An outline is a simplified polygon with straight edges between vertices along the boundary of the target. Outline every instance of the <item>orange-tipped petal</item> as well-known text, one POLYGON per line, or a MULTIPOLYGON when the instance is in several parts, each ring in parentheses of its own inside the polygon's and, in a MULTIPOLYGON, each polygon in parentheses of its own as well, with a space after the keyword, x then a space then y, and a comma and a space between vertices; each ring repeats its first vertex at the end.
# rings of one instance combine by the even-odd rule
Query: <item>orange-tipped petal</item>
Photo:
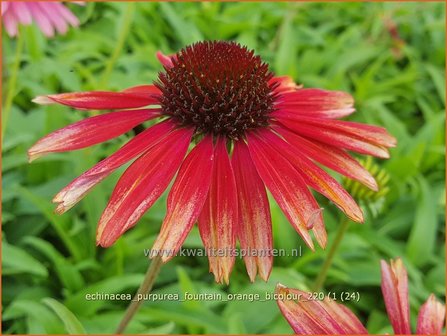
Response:
POLYGON ((305 124, 332 130, 348 134, 353 136, 357 136, 362 139, 378 146, 389 147, 395 147, 398 141, 393 136, 389 134, 385 128, 378 126, 371 125, 355 122, 336 120, 323 120, 316 118, 307 117, 298 119, 305 124))
POLYGON ((315 140, 311 141, 294 133, 279 125, 275 125, 273 128, 286 139, 285 140, 308 157, 347 177, 358 181, 373 190, 378 192, 378 186, 373 176, 357 161, 346 152, 330 145, 321 143, 315 140))
POLYGON ((53 132, 39 140, 36 144, 31 147, 28 152, 30 162, 48 153, 70 151, 85 148, 114 138, 130 130, 136 126, 148 120, 159 116, 159 110, 155 109, 142 109, 140 110, 133 110, 113 112, 92 117, 85 119, 53 132))
POLYGON ((211 176, 213 169, 213 137, 208 135, 191 151, 182 164, 168 197, 167 204, 167 212, 157 239, 152 248, 153 251, 158 251, 164 261, 171 259, 179 249, 196 221, 201 211, 206 200, 211 181, 211 176))
POLYGON ((264 139, 268 141, 272 146, 276 148, 278 152, 282 153, 296 169, 300 171, 307 184, 318 192, 331 200, 351 219, 357 222, 363 222, 363 215, 362 211, 348 192, 333 178, 322 169, 315 164, 305 156, 296 148, 291 145, 269 130, 262 130, 260 133, 264 139))
POLYGON ((276 86, 274 90, 275 92, 276 93, 293 92, 301 88, 303 86, 301 85, 297 85, 290 76, 282 76, 278 77, 274 77, 269 81, 269 85, 275 84, 274 85, 276 86))
POLYGON ((443 329, 446 311, 445 305, 441 304, 432 293, 426 302, 421 306, 418 317, 416 334, 429 335, 440 335, 443 329))
POLYGON ((301 89, 283 94, 278 100, 277 106, 278 110, 273 113, 272 116, 282 116, 296 120, 306 116, 331 119, 344 117, 354 112, 355 110, 353 106, 354 100, 352 96, 347 93, 339 91, 330 91, 326 90, 309 88, 310 89, 301 89))
MULTIPOLYGON (((294 120, 281 117, 276 117, 277 121, 282 125, 297 134, 306 138, 319 141, 332 146, 353 151, 358 153, 375 156, 381 158, 389 158, 389 153, 386 146, 380 145, 373 143, 367 139, 361 137, 360 132, 357 134, 348 133, 331 128, 327 128, 322 122, 321 126, 294 120)), ((319 121, 324 120, 323 118, 318 118, 319 121)))
POLYGON ((56 103, 72 107, 78 109, 95 109, 99 110, 108 109, 116 109, 137 108, 155 104, 159 104, 157 96, 161 93, 154 85, 144 85, 127 89, 121 92, 96 91, 82 92, 67 93, 39 96, 32 100, 38 104, 49 104, 56 103))
POLYGON ((367 330, 353 313, 347 308, 326 297, 322 300, 316 300, 312 298, 312 293, 301 291, 300 290, 287 288, 280 284, 278 284, 275 289, 275 293, 277 297, 277 303, 282 313, 296 334, 310 335, 315 334, 341 335, 348 334, 367 334, 367 330))
POLYGON ((232 161, 238 193, 239 217, 238 235, 240 242, 242 251, 244 251, 244 259, 250 279, 253 282, 258 271, 262 280, 267 281, 271 271, 273 262, 273 257, 272 250, 273 246, 272 235, 272 225, 269 204, 264 184, 258 174, 250 156, 247 146, 243 140, 235 142, 232 161))
POLYGON ((158 143, 164 140, 175 127, 175 123, 169 120, 167 120, 147 129, 133 138, 126 144, 113 154, 100 162, 75 179, 63 189, 53 198, 53 202, 58 204, 55 212, 61 214, 72 208, 78 202, 96 185, 118 168, 124 164, 152 147, 158 143))
POLYGON ((406 270, 400 258, 391 261, 390 266, 383 260, 381 260, 381 269, 382 277, 381 286, 387 312, 391 323, 396 334, 411 334, 411 330, 410 326, 409 315, 408 279, 406 270))
POLYGON ((219 283, 223 281, 228 284, 230 275, 235 259, 236 228, 238 217, 237 193, 233 170, 231 164, 227 151, 225 138, 219 137, 215 146, 213 171, 211 184, 206 202, 199 217, 199 229, 204 245, 207 250, 210 266, 210 270, 214 275, 217 283, 219 283))
POLYGON ((316 201, 307 187, 303 178, 287 159, 274 149, 257 133, 247 133, 249 151, 255 166, 260 176, 267 187, 290 222, 301 236, 307 245, 314 250, 312 239, 308 231, 315 225, 319 228, 324 226, 320 210, 316 201))
POLYGON ((193 131, 192 129, 183 128, 174 131, 163 141, 150 149, 133 163, 124 173, 116 185, 108 204, 101 217, 98 225, 97 236, 97 244, 106 247, 111 245, 126 231, 136 224, 139 219, 153 204, 161 195, 167 187, 178 169, 187 151, 193 131))

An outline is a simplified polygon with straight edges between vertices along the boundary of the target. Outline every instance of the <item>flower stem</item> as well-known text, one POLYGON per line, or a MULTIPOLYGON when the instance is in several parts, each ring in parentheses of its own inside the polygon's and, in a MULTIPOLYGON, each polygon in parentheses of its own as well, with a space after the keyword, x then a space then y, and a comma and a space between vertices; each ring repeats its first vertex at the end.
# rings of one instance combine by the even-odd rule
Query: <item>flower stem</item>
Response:
POLYGON ((10 78, 8 82, 8 90, 6 94, 5 104, 2 113, 2 121, 1 140, 2 144, 12 106, 13 99, 16 93, 16 86, 18 74, 22 53, 24 43, 23 32, 19 32, 17 39, 16 48, 16 52, 14 57, 14 61, 11 72, 10 78))
POLYGON ((119 35, 116 44, 115 48, 107 64, 102 76, 99 86, 102 88, 107 88, 107 84, 112 71, 119 56, 123 48, 132 23, 132 21, 135 5, 133 2, 127 3, 127 7, 123 17, 123 20, 119 35))
POLYGON ((319 291, 324 285, 327 275, 327 273, 332 264, 334 258, 337 250, 340 244, 349 225, 350 221, 348 218, 343 216, 340 222, 339 227, 334 240, 329 251, 321 269, 317 277, 313 287, 313 291, 319 291))
POLYGON ((153 258, 145 275, 145 277, 138 290, 127 309, 123 318, 120 323, 115 332, 117 334, 122 334, 136 313, 143 302, 143 300, 139 299, 140 296, 148 294, 151 290, 156 279, 161 269, 163 263, 161 258, 162 257, 158 255, 153 258))

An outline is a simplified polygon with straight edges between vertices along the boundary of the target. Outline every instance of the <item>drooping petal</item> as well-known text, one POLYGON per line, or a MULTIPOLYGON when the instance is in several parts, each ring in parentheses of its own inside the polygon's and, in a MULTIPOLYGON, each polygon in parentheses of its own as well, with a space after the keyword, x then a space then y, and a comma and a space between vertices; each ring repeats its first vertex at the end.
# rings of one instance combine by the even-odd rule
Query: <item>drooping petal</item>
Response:
MULTIPOLYGON (((11 9, 21 24, 26 25, 30 25, 32 22, 32 16, 27 4, 26 4, 22 2, 15 2, 11 7, 11 9)), ((7 2, 2 2, 1 6, 3 7, 3 6, 7 5, 7 2)))
POLYGON ((9 36, 14 37, 18 34, 18 21, 14 14, 12 11, 8 11, 2 18, 3 20, 4 26, 9 36))
MULTIPOLYGON (((375 156, 381 158, 389 158, 389 152, 385 146, 374 144, 366 139, 361 137, 361 134, 354 134, 336 130, 332 128, 327 128, 322 125, 321 126, 302 123, 302 122, 284 118, 276 117, 278 122, 285 127, 291 130, 301 136, 327 144, 338 148, 345 149, 364 154, 375 156)), ((319 120, 323 120, 321 117, 319 120)))
POLYGON ((275 290, 277 297, 277 303, 282 313, 296 334, 312 335, 313 334, 319 335, 324 334, 330 335, 355 334, 367 334, 367 330, 353 313, 347 308, 326 297, 322 300, 318 300, 312 299, 312 293, 302 291, 295 289, 291 289, 278 284, 275 290))
POLYGON ((397 258, 398 259, 392 260, 390 266, 383 260, 381 260, 381 270, 382 276, 381 287, 388 316, 393 327, 395 334, 411 334, 409 318, 408 282, 407 273, 401 259, 397 258))
POLYGON ((262 279, 267 281, 271 271, 273 262, 273 257, 272 225, 269 204, 264 184, 259 176, 253 163, 247 146, 243 140, 235 142, 232 161, 238 193, 239 215, 238 235, 241 246, 241 251, 244 251, 244 259, 250 279, 253 282, 258 271, 262 279))
POLYGON ((143 109, 141 110, 134 110, 113 112, 84 119, 61 129, 55 131, 44 137, 29 149, 28 153, 30 162, 48 153, 69 151, 83 148, 97 144, 114 138, 130 130, 137 125, 142 123, 159 115, 159 110, 153 109, 143 109))
POLYGON ((56 213, 61 214, 69 210, 78 202, 96 185, 121 166, 165 139, 174 128, 176 123, 167 120, 147 129, 133 138, 127 143, 113 154, 100 162, 75 179, 63 189, 53 198, 53 202, 58 204, 56 209, 56 213))
POLYGON ((351 135, 358 136, 363 139, 375 145, 382 146, 387 148, 396 146, 397 142, 395 138, 387 132, 387 130, 383 127, 360 123, 356 122, 336 120, 322 120, 317 118, 309 117, 306 117, 298 119, 303 123, 317 127, 322 127, 340 132, 346 133, 351 135))
POLYGON ((440 335, 443 329, 446 310, 444 305, 439 302, 433 294, 431 294, 426 302, 421 306, 418 317, 416 334, 429 335, 440 335))
POLYGON ((314 140, 310 141, 294 133, 279 125, 275 125, 273 128, 287 140, 290 144, 310 158, 345 176, 358 181, 375 191, 378 191, 378 186, 373 176, 359 163, 346 152, 335 147, 324 144, 314 140))
POLYGON ((193 131, 192 129, 183 128, 174 131, 163 141, 150 149, 133 163, 124 173, 116 185, 108 204, 101 217, 98 225, 97 236, 97 244, 106 247, 110 246, 126 231, 135 225, 140 218, 154 203, 161 195, 167 187, 178 169, 186 153, 193 131))
POLYGON ((296 148, 292 146, 271 131, 266 129, 264 129, 259 131, 260 136, 273 146, 276 150, 284 155, 295 168, 301 172, 306 183, 318 192, 328 198, 336 204, 348 217, 357 222, 363 222, 363 212, 350 195, 338 182, 322 169, 315 164, 305 156, 296 148))
POLYGON ((214 154, 213 149, 213 137, 208 135, 191 151, 182 164, 175 181, 168 196, 167 205, 167 212, 159 234, 152 248, 153 251, 159 251, 158 253, 165 262, 172 258, 180 248, 194 224, 197 220, 206 200, 211 182, 211 176, 213 169, 214 154))
POLYGON ((274 77, 270 79, 268 84, 271 85, 276 83, 277 86, 274 88, 275 93, 292 92, 296 91, 302 87, 302 85, 298 85, 294 82, 292 78, 288 76, 281 76, 279 77, 274 77))
MULTIPOLYGON (((61 18, 74 27, 76 27, 79 25, 79 21, 77 17, 67 8, 62 4, 58 3, 54 3, 53 5, 54 9, 58 13, 61 18)), ((71 3, 76 3, 79 5, 83 5, 83 2, 73 2, 71 3)))
POLYGON ((44 13, 53 26, 57 31, 60 34, 64 34, 66 33, 68 29, 68 25, 65 19, 59 15, 57 14, 59 14, 54 4, 50 4, 50 6, 49 7, 47 3, 36 2, 36 3, 39 7, 42 13, 44 13))
POLYGON ((30 10, 33 17, 39 27, 44 35, 47 37, 53 37, 54 35, 54 28, 50 21, 45 12, 43 12, 38 4, 34 2, 29 2, 27 5, 30 10))
POLYGON ((308 116, 324 118, 340 118, 349 115, 355 111, 353 106, 354 100, 352 96, 342 91, 331 91, 309 88, 311 89, 301 89, 291 92, 284 93, 278 100, 277 106, 278 110, 273 113, 272 116, 286 116, 297 121, 302 116, 308 116))
POLYGON ((267 187, 290 222, 301 236, 307 245, 313 250, 314 248, 311 237, 308 231, 315 225, 319 228, 324 226, 320 210, 316 201, 307 187, 303 178, 299 172, 294 168, 288 160, 264 141, 262 141, 262 137, 254 133, 247 133, 249 151, 258 172, 267 187))
POLYGON ((1 15, 3 16, 4 13, 9 9, 10 3, 5 1, 6 2, 2 2, 1 5, 1 15))
POLYGON ((97 91, 81 92, 67 93, 42 96, 37 97, 32 101, 38 104, 52 104, 57 103, 79 109, 96 109, 100 110, 107 109, 116 109, 137 108, 149 105, 160 104, 156 95, 160 91, 151 85, 139 86, 127 89, 120 92, 97 91))
POLYGON ((225 138, 219 137, 215 146, 214 155, 214 161, 211 184, 205 204, 199 217, 199 229, 202 240, 207 251, 210 265, 210 270, 214 275, 217 283, 224 281, 228 284, 230 275, 235 259, 236 227, 238 218, 237 193, 233 170, 231 164, 227 151, 225 138))

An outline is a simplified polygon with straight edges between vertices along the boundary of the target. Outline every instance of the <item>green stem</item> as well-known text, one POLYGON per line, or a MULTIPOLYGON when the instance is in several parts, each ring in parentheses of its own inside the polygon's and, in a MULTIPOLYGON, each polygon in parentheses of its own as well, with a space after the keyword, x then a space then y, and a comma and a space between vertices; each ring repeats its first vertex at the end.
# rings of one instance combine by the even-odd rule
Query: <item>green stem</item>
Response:
POLYGON ((150 292, 163 264, 161 256, 158 255, 153 258, 147 271, 145 277, 136 294, 127 309, 124 316, 114 334, 122 334, 140 307, 144 300, 138 299, 143 295, 150 293, 150 292))
POLYGON ((127 6, 126 10, 124 14, 122 28, 118 37, 115 48, 107 64, 102 77, 100 84, 100 88, 106 88, 109 80, 110 75, 114 68, 116 62, 123 48, 131 26, 135 4, 131 1, 127 6))
POLYGON ((2 113, 2 120, 1 141, 3 144, 3 140, 9 118, 14 97, 16 93, 16 86, 18 74, 23 48, 24 43, 23 32, 19 32, 17 39, 16 48, 16 52, 14 58, 14 62, 12 67, 11 72, 10 78, 8 82, 8 90, 6 96, 4 107, 2 113))
POLYGON ((349 225, 350 221, 347 217, 343 217, 340 222, 339 227, 334 240, 329 251, 321 269, 317 277, 313 287, 313 291, 318 291, 322 289, 324 285, 327 275, 328 271, 331 266, 337 250, 340 244, 349 225))

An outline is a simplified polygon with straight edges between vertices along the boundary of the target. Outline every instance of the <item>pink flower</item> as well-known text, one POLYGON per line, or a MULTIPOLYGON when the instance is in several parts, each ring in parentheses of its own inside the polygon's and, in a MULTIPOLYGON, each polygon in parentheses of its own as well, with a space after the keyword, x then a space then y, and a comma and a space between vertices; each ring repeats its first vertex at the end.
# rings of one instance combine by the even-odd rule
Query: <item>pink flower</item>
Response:
POLYGON ((377 190, 377 184, 372 177, 346 150, 387 158, 396 141, 384 128, 334 119, 353 113, 353 97, 343 92, 300 88, 289 77, 276 77, 254 52, 233 42, 213 41, 196 43, 171 56, 157 55, 164 68, 154 85, 137 86, 120 92, 99 91, 38 96, 34 101, 43 104, 59 103, 79 109, 126 109, 89 118, 52 133, 39 141, 28 151, 31 160, 48 153, 80 149, 111 139, 150 119, 160 118, 160 122, 138 135, 114 154, 99 163, 76 179, 55 196, 53 201, 58 204, 56 211, 61 214, 74 206, 89 190, 123 164, 137 158, 121 177, 99 222, 96 243, 105 247, 112 245, 126 230, 130 229, 161 195, 177 173, 167 201, 167 213, 153 249, 166 252, 162 255, 164 262, 173 257, 196 222, 209 257, 210 267, 218 282, 227 281, 235 260, 234 250, 237 238, 246 252, 244 258, 250 279, 254 280, 258 272, 263 279, 268 279, 272 265, 272 226, 266 186, 291 223, 309 247, 314 250, 311 230, 320 246, 325 246, 327 237, 320 208, 308 187, 329 198, 348 216, 358 222, 363 221, 363 214, 360 208, 338 182, 319 166, 317 162, 377 190), (197 145, 188 153, 190 142, 197 145))
MULTIPOLYGON (((53 37, 56 30, 59 34, 64 34, 67 32, 69 25, 75 27, 79 26, 79 22, 72 12, 59 2, 41 1, 29 1, 25 2, 19 1, 12 1, 8 2, 1 2, 1 10, 4 26, 9 36, 13 37, 18 34, 18 28, 19 24, 26 25, 31 25, 34 20, 46 37, 53 37)), ((82 4, 82 2, 75 2, 78 4, 82 4)))
MULTIPOLYGON (((283 315, 297 334, 366 334, 367 330, 349 309, 331 300, 327 297, 322 301, 308 300, 310 293, 288 288, 278 284, 275 292, 278 296, 277 303, 283 315)), ((382 291, 388 315, 394 330, 395 334, 411 334, 408 294, 408 282, 406 270, 400 258, 391 261, 391 266, 381 260, 382 276, 382 291)), ((445 315, 445 306, 436 300, 432 293, 420 309, 417 323, 416 334, 433 335, 442 333, 445 315)))

